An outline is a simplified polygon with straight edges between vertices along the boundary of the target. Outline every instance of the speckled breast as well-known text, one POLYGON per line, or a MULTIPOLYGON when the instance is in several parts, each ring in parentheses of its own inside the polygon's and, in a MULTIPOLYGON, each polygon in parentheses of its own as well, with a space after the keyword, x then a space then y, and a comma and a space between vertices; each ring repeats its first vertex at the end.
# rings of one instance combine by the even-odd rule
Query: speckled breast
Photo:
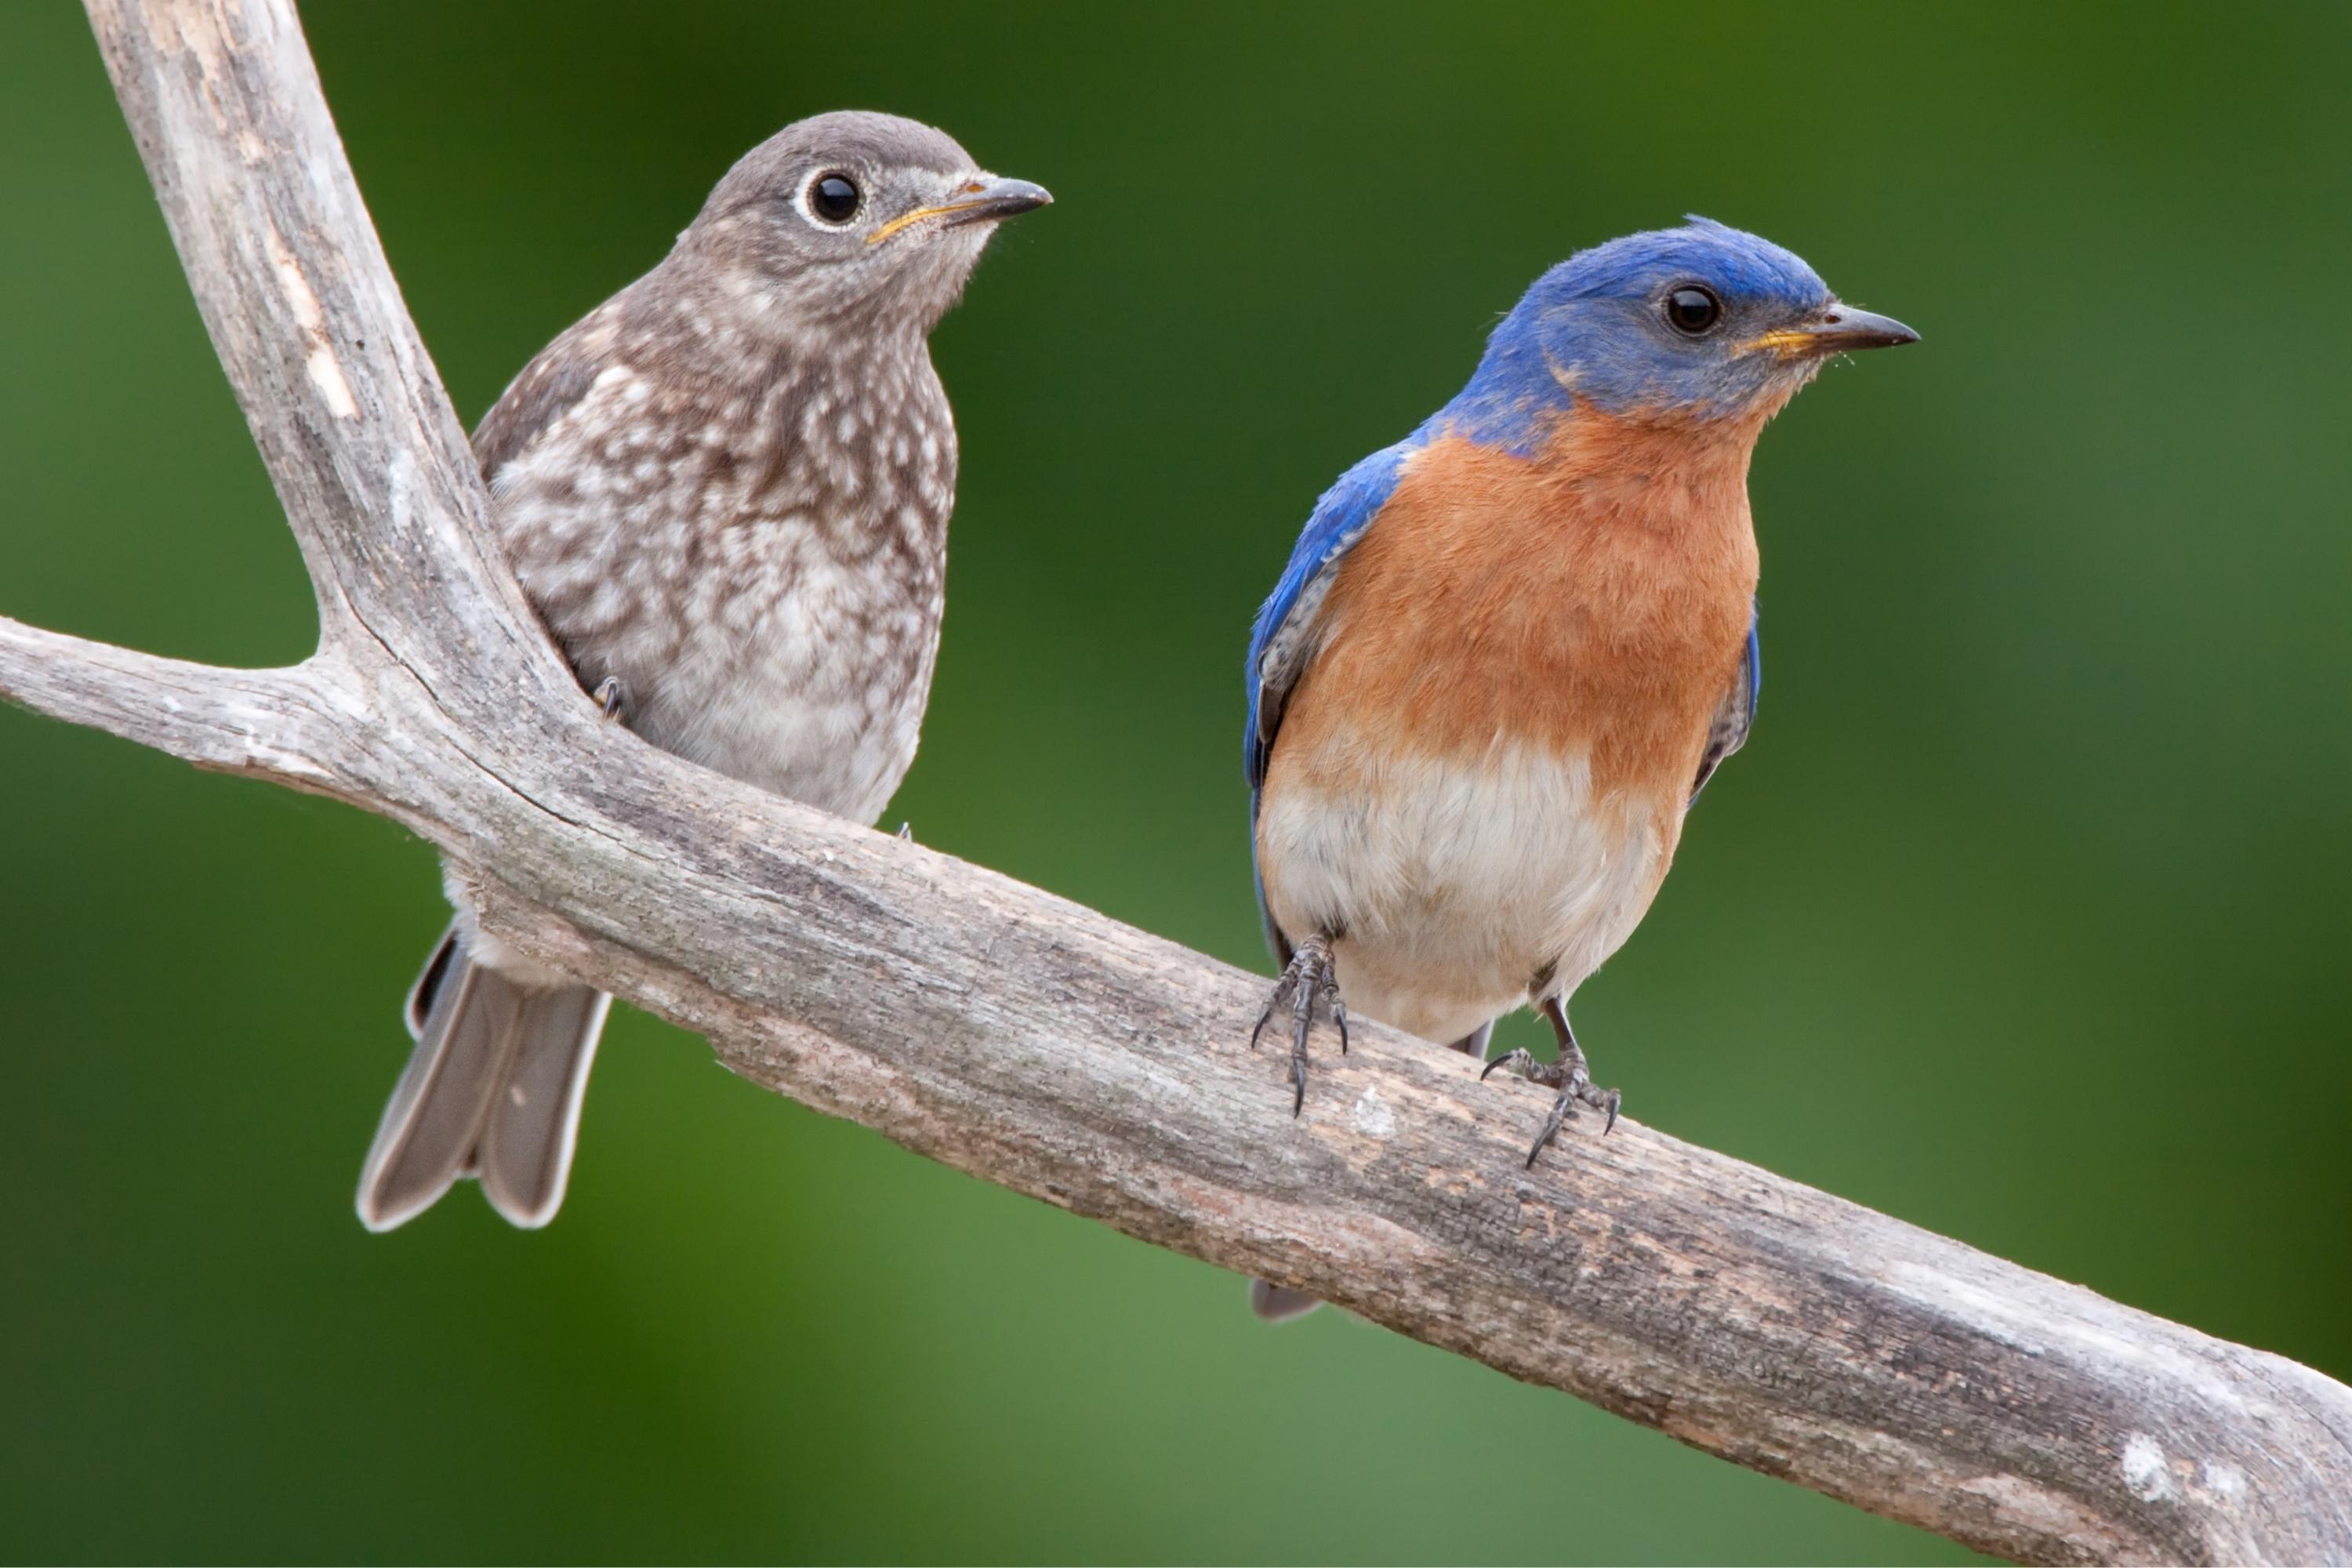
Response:
POLYGON ((530 449, 494 476, 498 522, 520 580, 590 688, 612 675, 625 685, 628 723, 656 744, 737 777, 860 821, 877 816, 911 763, 936 655, 943 600, 945 543, 956 475, 953 418, 923 344, 918 340, 848 359, 781 361, 754 381, 715 382, 669 366, 658 377, 613 364, 530 449))

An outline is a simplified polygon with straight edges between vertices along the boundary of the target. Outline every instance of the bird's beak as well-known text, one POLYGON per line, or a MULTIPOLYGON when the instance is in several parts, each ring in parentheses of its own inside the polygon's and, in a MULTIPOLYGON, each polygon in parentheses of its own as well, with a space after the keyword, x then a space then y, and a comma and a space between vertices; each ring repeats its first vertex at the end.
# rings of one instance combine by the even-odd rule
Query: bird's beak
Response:
POLYGON ((1904 345, 1919 342, 1919 334, 1896 320, 1833 301, 1814 321, 1763 333, 1744 346, 1751 350, 1769 350, 1787 359, 1818 358, 1849 351, 1904 345))
POLYGON ((1044 187, 1027 181, 979 174, 965 181, 949 200, 908 212, 879 226, 866 241, 869 246, 879 244, 917 223, 934 218, 942 220, 942 226, 957 226, 976 222, 994 222, 1052 204, 1053 197, 1044 187))

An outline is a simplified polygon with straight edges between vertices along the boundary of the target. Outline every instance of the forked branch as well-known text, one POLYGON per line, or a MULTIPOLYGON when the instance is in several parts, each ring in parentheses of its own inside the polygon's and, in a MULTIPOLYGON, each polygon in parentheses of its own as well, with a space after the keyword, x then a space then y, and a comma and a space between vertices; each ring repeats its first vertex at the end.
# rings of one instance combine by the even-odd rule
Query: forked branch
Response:
POLYGON ((1401 1331, 1589 1400, 1712 1452, 2000 1554, 2039 1561, 2352 1561, 2352 1391, 2282 1358, 2214 1340, 1633 1123, 1527 1172, 1519 1142, 1538 1090, 1477 1079, 1463 1058, 1366 1026, 1292 1121, 1278 1062, 1244 1048, 1260 984, 1238 972, 1003 877, 730 783, 598 723, 498 560, 462 433, 399 298, 338 142, 289 0, 89 0, 96 32, 205 318, 307 558, 321 602, 322 650, 297 669, 243 673, 167 661, 0 622, 0 695, 196 761, 333 795, 404 823, 470 869, 489 924, 527 950, 702 1033, 737 1073, 961 1168, 1185 1253, 1302 1288, 1401 1331))

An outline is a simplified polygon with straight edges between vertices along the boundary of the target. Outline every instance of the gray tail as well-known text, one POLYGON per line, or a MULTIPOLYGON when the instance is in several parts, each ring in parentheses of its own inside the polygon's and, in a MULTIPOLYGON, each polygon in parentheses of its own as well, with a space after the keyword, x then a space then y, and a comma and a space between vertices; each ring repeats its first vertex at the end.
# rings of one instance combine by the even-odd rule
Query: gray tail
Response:
MULTIPOLYGON (((1250 1284, 1250 1308, 1256 1316, 1266 1322, 1279 1324, 1306 1315, 1323 1303, 1307 1293, 1255 1278, 1250 1284)), ((1495 1026, 1491 1020, 1470 1035, 1452 1043, 1452 1048, 1479 1060, 1484 1058, 1495 1026)))
POLYGON ((1305 1315, 1323 1304, 1319 1299, 1302 1291, 1274 1284, 1263 1279, 1253 1279, 1250 1283, 1250 1304, 1252 1311, 1263 1321, 1279 1324, 1305 1315))
POLYGON ((394 1228, 431 1205, 461 1176, 478 1175, 493 1207, 515 1226, 534 1229, 550 1222, 561 1205, 575 1146, 583 1098, 610 997, 585 985, 527 985, 474 959, 455 924, 434 951, 408 1000, 407 1019, 417 1044, 384 1111, 361 1177, 356 1205, 362 1222, 373 1232, 394 1228))

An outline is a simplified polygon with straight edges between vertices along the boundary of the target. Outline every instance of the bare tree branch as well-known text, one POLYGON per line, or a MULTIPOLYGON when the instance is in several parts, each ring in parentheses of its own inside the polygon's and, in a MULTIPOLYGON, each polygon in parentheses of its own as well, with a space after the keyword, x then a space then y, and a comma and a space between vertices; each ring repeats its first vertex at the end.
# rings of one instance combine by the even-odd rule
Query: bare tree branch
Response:
POLYGON ((289 0, 88 0, 95 29, 204 313, 319 587, 325 648, 299 669, 239 673, 158 659, 0 622, 0 695, 198 761, 332 794, 408 825, 472 869, 488 922, 527 950, 708 1036, 740 1075, 980 1175, 1185 1253, 1303 1288, 1388 1326, 1662 1429, 1696 1447, 2000 1554, 2038 1561, 2352 1561, 2352 1391, 2285 1359, 2214 1340, 1631 1122, 1525 1173, 1520 1141, 1538 1091, 1477 1080, 1463 1058, 1368 1026, 1350 1058, 1321 1067, 1304 1118, 1288 1120, 1280 1062, 1244 1049, 1259 981, 1005 878, 731 784, 597 722, 498 560, 462 435, 393 282, 335 134, 289 0))
POLYGON ((370 633, 437 689, 490 697, 458 673, 499 667, 552 693, 571 681, 555 659, 522 651, 545 643, 481 520, 486 503, 463 430, 412 323, 348 166, 290 4, 149 5, 137 0, 92 0, 87 8, 118 96, 163 207, 198 304, 319 590, 324 641, 331 649, 370 633))
POLYGON ((305 747, 304 731, 315 723, 326 686, 309 667, 288 670, 240 671, 163 658, 37 628, 0 616, 0 696, 47 715, 106 731, 220 771, 246 773, 314 791, 332 794, 331 774, 305 747))

